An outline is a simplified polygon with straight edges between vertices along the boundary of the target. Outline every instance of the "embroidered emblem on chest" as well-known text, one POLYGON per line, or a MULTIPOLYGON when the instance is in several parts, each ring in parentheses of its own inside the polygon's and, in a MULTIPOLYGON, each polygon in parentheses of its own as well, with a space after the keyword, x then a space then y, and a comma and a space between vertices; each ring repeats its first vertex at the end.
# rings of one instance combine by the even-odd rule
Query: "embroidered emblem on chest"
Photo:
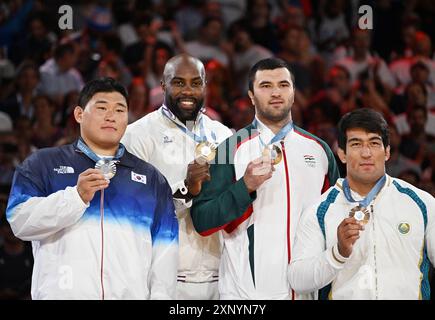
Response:
POLYGON ((411 224, 403 222, 398 225, 398 231, 402 234, 408 234, 410 231, 411 226, 409 225, 411 224))
POLYGON ((305 162, 307 165, 308 166, 313 168, 316 167, 316 160, 314 156, 310 155, 304 155, 304 158, 305 162))

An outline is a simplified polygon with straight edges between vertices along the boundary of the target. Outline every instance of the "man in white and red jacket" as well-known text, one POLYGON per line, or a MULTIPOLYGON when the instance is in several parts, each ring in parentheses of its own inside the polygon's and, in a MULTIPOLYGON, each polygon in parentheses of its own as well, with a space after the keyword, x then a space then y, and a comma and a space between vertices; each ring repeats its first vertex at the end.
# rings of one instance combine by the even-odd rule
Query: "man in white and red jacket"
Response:
POLYGON ((218 147, 215 163, 210 166, 211 181, 204 182, 201 192, 194 200, 192 210, 192 218, 195 227, 200 234, 206 236, 223 229, 224 246, 220 267, 219 292, 222 299, 297 299, 287 279, 287 269, 292 257, 293 243, 297 225, 303 209, 318 198, 338 177, 338 172, 333 154, 327 144, 316 137, 294 125, 290 113, 294 100, 294 82, 288 65, 280 59, 272 58, 261 60, 251 68, 249 79, 249 95, 256 111, 256 116, 253 123, 226 140, 218 147))

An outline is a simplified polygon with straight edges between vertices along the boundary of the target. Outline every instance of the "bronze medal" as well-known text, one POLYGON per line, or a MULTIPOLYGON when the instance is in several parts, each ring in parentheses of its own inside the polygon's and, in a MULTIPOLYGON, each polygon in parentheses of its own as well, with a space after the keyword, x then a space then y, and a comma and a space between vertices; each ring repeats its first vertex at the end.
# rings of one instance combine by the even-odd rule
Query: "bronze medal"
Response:
POLYGON ((353 217, 359 222, 365 225, 366 224, 367 224, 370 218, 370 213, 368 209, 359 205, 353 208, 352 208, 349 214, 349 217, 353 217))

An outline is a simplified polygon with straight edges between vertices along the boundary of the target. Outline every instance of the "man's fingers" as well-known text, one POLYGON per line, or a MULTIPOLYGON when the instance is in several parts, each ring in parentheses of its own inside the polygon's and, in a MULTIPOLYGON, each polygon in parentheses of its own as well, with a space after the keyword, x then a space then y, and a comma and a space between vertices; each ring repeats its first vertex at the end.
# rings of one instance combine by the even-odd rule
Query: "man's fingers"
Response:
POLYGON ((346 239, 350 238, 354 236, 358 236, 360 232, 359 230, 348 230, 343 233, 344 239, 346 239))
POLYGON ((357 236, 353 236, 347 239, 348 242, 353 245, 360 237, 358 234, 357 236))
POLYGON ((90 168, 82 172, 79 176, 84 176, 82 177, 88 176, 92 174, 101 174, 101 171, 98 169, 92 168, 90 168))
POLYGON ((98 169, 98 172, 89 174, 89 175, 84 176, 82 180, 84 181, 91 182, 89 181, 105 180, 104 175, 98 169))
POLYGON ((97 187, 107 185, 107 186, 109 185, 109 181, 104 179, 105 180, 98 180, 90 182, 85 186, 85 188, 87 187, 91 188, 93 187, 97 187))

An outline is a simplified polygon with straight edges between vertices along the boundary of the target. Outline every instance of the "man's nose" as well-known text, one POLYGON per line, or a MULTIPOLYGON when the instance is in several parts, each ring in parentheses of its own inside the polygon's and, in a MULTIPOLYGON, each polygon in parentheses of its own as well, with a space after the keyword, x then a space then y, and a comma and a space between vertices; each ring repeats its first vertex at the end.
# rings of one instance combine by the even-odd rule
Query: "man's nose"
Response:
POLYGON ((361 154, 364 157, 370 157, 372 155, 370 147, 367 145, 365 145, 362 147, 361 154))
POLYGON ((271 95, 275 97, 280 97, 281 95, 281 89, 278 87, 274 87, 276 88, 272 88, 272 92, 271 95))
POLYGON ((193 89, 191 85, 190 84, 186 84, 183 88, 182 90, 182 94, 185 95, 189 95, 187 96, 193 95, 193 89))
POLYGON ((114 121, 115 110, 110 109, 109 108, 105 114, 105 120, 108 121, 114 121))

